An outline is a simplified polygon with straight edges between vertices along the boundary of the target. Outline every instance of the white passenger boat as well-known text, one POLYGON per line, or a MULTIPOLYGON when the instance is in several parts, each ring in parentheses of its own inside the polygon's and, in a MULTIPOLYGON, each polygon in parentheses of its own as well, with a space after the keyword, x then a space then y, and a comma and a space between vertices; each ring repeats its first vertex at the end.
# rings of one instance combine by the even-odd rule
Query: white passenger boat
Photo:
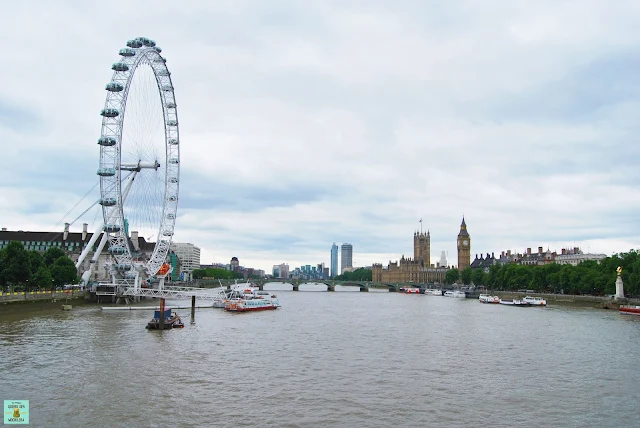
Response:
POLYGON ((280 304, 275 295, 271 295, 269 292, 263 291, 259 291, 252 297, 236 298, 232 298, 226 301, 224 309, 227 311, 240 312, 270 310, 274 310, 280 307, 280 304))
POLYGON ((442 290, 438 289, 426 289, 424 294, 438 296, 442 296, 443 294, 442 290))
POLYGON ((456 290, 453 291, 449 290, 444 293, 445 298, 446 297, 465 298, 466 298, 466 293, 462 291, 456 290))
MULTIPOLYGON (((243 284, 239 284, 237 283, 231 286, 231 289, 225 292, 217 299, 213 300, 213 308, 225 308, 226 302, 234 298, 243 298, 250 299, 256 297, 258 293, 262 293, 259 288, 248 282, 243 284)), ((269 295, 269 292, 263 292, 267 295, 269 295)))
POLYGON ((479 298, 479 302, 483 303, 492 304, 499 304, 501 299, 497 296, 493 296, 485 294, 480 294, 479 298))
POLYGON ((531 306, 531 304, 527 302, 521 301, 523 300, 513 299, 500 299, 499 302, 502 305, 525 307, 531 306))
POLYGON ((522 299, 522 301, 529 303, 533 306, 546 306, 547 304, 546 300, 540 297, 535 297, 527 296, 522 299))

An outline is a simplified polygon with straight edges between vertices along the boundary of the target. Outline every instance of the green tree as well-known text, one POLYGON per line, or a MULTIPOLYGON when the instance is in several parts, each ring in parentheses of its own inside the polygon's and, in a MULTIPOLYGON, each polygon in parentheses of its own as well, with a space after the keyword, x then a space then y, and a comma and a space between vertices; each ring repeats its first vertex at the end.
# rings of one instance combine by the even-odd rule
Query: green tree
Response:
POLYGON ((456 269, 449 269, 445 274, 445 283, 448 284, 452 284, 456 282, 459 278, 460 274, 458 270, 456 269))
POLYGON ((485 285, 489 286, 491 289, 498 290, 503 290, 504 279, 505 265, 501 265, 492 265, 490 268, 488 277, 485 285))
POLYGON ((0 285, 6 285, 6 280, 4 274, 4 268, 6 264, 6 248, 2 248, 1 250, 0 248, 0 285))
POLYGON ((478 268, 472 270, 471 279, 474 285, 479 286, 487 285, 486 284, 486 277, 485 273, 482 269, 478 268))
POLYGON ((471 284, 472 280, 472 269, 470 267, 464 268, 460 274, 460 278, 462 281, 462 283, 466 285, 471 284))
POLYGON ((25 284, 31 275, 30 260, 29 253, 19 241, 11 241, 4 250, 2 265, 2 277, 6 283, 15 284, 25 284))
POLYGON ((43 256, 40 252, 33 250, 29 252, 30 267, 33 275, 40 267, 44 265, 44 258, 43 256))
POLYGON ((34 286, 38 286, 42 288, 47 289, 53 288, 52 276, 49 270, 46 266, 42 265, 38 269, 30 278, 30 283, 34 286))
POLYGON ((238 279, 243 278, 242 274, 238 272, 229 271, 225 269, 217 268, 207 268, 205 269, 197 269, 193 270, 192 274, 194 279, 201 279, 205 278, 216 279, 238 279))
POLYGON ((49 267, 54 264, 54 262, 60 258, 61 257, 66 256, 65 252, 59 248, 57 247, 50 247, 50 248, 46 250, 43 256, 45 265, 49 267))
POLYGON ((55 261, 50 268, 50 272, 55 286, 61 286, 67 284, 76 284, 79 279, 77 275, 77 271, 74 262, 66 256, 62 256, 55 261))
POLYGON ((335 277, 336 280, 351 281, 372 281, 372 271, 369 269, 362 268, 358 268, 351 272, 345 272, 342 274, 335 277))

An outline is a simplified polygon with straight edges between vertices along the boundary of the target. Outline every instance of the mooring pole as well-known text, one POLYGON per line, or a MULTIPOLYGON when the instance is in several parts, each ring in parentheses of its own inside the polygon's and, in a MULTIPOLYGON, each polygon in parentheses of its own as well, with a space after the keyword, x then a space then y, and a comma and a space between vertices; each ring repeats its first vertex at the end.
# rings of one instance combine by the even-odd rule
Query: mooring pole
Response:
POLYGON ((191 321, 192 323, 195 322, 195 308, 196 296, 194 295, 192 295, 191 304, 191 321))
POLYGON ((160 300, 160 309, 159 328, 160 330, 164 330, 164 325, 165 321, 164 317, 165 305, 165 300, 166 299, 162 298, 160 300))

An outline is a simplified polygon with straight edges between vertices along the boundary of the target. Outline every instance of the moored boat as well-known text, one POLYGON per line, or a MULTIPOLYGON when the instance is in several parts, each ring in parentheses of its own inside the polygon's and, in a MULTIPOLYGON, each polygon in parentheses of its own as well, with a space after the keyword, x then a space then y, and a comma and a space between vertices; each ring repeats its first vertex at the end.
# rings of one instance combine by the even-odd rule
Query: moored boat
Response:
POLYGON ((463 291, 455 290, 453 291, 449 290, 444 293, 445 298, 446 297, 465 298, 466 298, 466 293, 463 291))
POLYGON ((500 299, 499 302, 502 305, 525 307, 531 306, 531 304, 527 302, 521 301, 523 300, 513 299, 500 299))
MULTIPOLYGON (((170 309, 166 309, 163 314, 164 318, 164 322, 162 326, 162 329, 183 328, 184 326, 179 316, 174 312, 170 309)), ((154 330, 161 330, 161 325, 160 321, 161 313, 159 310, 154 311, 154 316, 147 324, 146 328, 154 330)))
POLYGON ((619 308, 619 313, 623 314, 640 315, 640 306, 634 305, 621 305, 619 308))
POLYGON ((419 288, 413 287, 402 287, 401 289, 400 287, 400 292, 408 294, 419 294, 420 290, 419 288))
POLYGON ((424 294, 438 296, 442 296, 443 294, 442 290, 438 289, 426 289, 424 294))
POLYGON ((479 302, 481 303, 492 304, 499 304, 501 299, 497 296, 493 296, 485 294, 480 294, 479 298, 479 302))
POLYGON ((540 297, 536 297, 526 296, 521 300, 528 303, 529 303, 533 306, 546 306, 547 304, 547 300, 540 297))

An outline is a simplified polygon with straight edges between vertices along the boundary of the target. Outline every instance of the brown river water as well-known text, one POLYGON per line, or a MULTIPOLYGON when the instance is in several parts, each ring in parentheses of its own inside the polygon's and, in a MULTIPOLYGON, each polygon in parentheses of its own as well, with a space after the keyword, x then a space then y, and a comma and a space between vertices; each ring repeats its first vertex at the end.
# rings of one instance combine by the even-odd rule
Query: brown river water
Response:
POLYGON ((189 309, 177 310, 185 322, 185 328, 166 331, 149 331, 144 328, 152 313, 148 311, 103 311, 96 305, 75 306, 72 311, 62 311, 59 307, 0 305, 0 396, 2 400, 29 399, 31 427, 314 427, 610 427, 633 426, 640 421, 640 318, 599 309, 551 304, 544 308, 521 308, 479 304, 477 300, 381 292, 343 292, 327 293, 324 284, 298 292, 276 291, 283 307, 275 311, 235 314, 218 309, 197 309, 194 324, 190 324, 189 309))

